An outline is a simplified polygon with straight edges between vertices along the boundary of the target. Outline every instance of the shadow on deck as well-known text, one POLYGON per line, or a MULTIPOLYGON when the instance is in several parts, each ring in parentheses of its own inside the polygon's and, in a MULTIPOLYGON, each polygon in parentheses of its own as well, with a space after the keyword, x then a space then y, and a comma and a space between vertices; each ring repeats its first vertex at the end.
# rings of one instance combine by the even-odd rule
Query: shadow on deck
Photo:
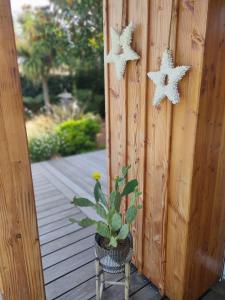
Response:
MULTIPOLYGON (((33 164, 32 169, 36 203, 38 223, 40 239, 45 285, 47 300, 59 299, 60 300, 80 300, 95 299, 95 276, 94 251, 93 246, 95 229, 91 227, 83 229, 76 225, 69 222, 68 218, 74 216, 78 218, 84 217, 84 212, 70 203, 75 194, 89 198, 93 197, 93 181, 91 177, 91 173, 97 170, 102 173, 102 181, 103 191, 107 191, 106 160, 106 156, 105 151, 98 151, 89 153, 33 164)), ((161 298, 157 291, 148 281, 145 277, 137 273, 133 267, 131 278, 130 299, 137 300, 157 300, 161 298)), ((103 294, 103 299, 117 300, 124 299, 124 288, 116 286, 108 286, 103 294)), ((221 299, 225 299, 225 288, 221 290, 221 284, 218 289, 210 291, 204 300, 221 299)), ((115 277, 118 281, 123 280, 123 273, 115 277)), ((91 215, 93 211, 85 209, 85 214, 91 215)))

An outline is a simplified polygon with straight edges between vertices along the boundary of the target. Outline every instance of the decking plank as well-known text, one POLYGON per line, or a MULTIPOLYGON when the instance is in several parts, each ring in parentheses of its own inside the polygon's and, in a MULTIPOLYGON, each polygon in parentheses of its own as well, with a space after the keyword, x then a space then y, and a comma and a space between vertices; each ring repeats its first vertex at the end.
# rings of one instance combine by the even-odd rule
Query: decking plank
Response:
POLYGON ((38 219, 38 226, 40 227, 53 223, 66 217, 70 217, 73 214, 80 212, 79 208, 78 208, 74 206, 73 207, 65 210, 62 210, 56 214, 49 216, 44 218, 38 219))
POLYGON ((42 236, 44 234, 49 233, 53 231, 57 230, 70 224, 72 223, 69 220, 70 217, 78 218, 76 217, 81 216, 81 215, 80 211, 69 214, 68 216, 61 219, 57 221, 47 224, 43 226, 39 227, 39 235, 42 236))
POLYGON ((83 251, 91 247, 93 247, 94 243, 94 235, 92 235, 85 238, 84 238, 78 242, 76 242, 65 247, 47 255, 43 257, 42 258, 43 268, 45 269, 66 259, 69 257, 73 256, 78 253, 83 251))
POLYGON ((71 233, 70 233, 58 238, 55 240, 51 242, 45 243, 45 244, 41 246, 41 250, 42 256, 44 256, 58 250, 62 248, 78 241, 84 238, 94 234, 96 230, 95 231, 95 227, 89 227, 82 229, 78 229, 71 233))
POLYGON ((82 266, 90 262, 91 262, 95 263, 93 261, 95 258, 94 250, 93 248, 89 248, 89 249, 83 251, 55 265, 44 270, 44 276, 45 284, 49 283, 66 274, 77 269, 82 266))

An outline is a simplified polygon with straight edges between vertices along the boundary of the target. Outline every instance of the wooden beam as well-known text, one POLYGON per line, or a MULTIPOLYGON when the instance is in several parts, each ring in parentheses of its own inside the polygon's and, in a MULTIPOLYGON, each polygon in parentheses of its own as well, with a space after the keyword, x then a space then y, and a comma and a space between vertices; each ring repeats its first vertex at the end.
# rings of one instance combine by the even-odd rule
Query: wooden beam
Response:
POLYGON ((171 166, 169 194, 169 203, 167 249, 166 288, 167 293, 171 299, 196 299, 218 280, 223 267, 225 215, 225 124, 225 79, 224 75, 225 63, 225 0, 209 1, 195 1, 192 6, 188 6, 186 2, 181 3, 181 7, 176 59, 178 63, 185 59, 192 67, 187 84, 182 86, 182 93, 184 100, 180 105, 175 107, 173 114, 173 120, 171 166))
POLYGON ((28 300, 35 299, 40 300, 45 299, 43 279, 38 236, 34 198, 31 174, 27 145, 25 126, 18 68, 14 34, 9 0, 0 0, 0 154, 1 152, 0 161, 0 270, 4 295, 4 299, 9 300, 28 300))

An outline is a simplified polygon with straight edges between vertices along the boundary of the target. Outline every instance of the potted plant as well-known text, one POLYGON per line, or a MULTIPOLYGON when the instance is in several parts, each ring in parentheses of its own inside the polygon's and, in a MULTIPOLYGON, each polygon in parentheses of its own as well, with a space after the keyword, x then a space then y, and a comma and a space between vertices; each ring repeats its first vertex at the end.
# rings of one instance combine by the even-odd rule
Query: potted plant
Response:
POLYGON ((131 259, 132 251, 132 237, 130 231, 131 225, 134 221, 137 215, 137 211, 142 207, 141 204, 137 204, 137 199, 142 194, 138 190, 138 182, 135 178, 127 182, 127 176, 130 166, 126 167, 122 167, 121 174, 114 179, 114 188, 107 198, 102 191, 100 181, 101 175, 98 171, 93 173, 93 177, 96 182, 94 188, 94 195, 95 201, 93 202, 88 199, 74 197, 73 202, 74 204, 81 207, 93 207, 101 218, 101 220, 94 220, 87 217, 79 221, 72 218, 69 221, 77 223, 83 227, 94 225, 96 226, 95 245, 95 249, 96 255, 99 259, 104 271, 112 273, 118 273, 123 271, 125 263, 128 259, 131 259), (121 211, 121 206, 123 199, 127 197, 129 195, 129 204, 125 212, 123 218, 121 211))

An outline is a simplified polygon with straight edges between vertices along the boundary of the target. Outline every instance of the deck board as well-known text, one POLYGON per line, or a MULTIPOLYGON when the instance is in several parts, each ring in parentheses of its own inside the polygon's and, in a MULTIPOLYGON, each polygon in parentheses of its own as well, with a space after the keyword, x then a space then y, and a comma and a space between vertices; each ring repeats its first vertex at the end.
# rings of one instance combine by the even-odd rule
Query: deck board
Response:
MULTIPOLYGON (((32 164, 32 174, 34 186, 41 248, 45 285, 47 300, 52 300, 56 299, 63 300, 82 300, 95 299, 95 287, 94 250, 93 246, 95 229, 93 227, 87 228, 81 228, 76 224, 71 224, 68 218, 72 216, 78 219, 84 218, 84 215, 92 216, 96 216, 91 209, 81 209, 71 204, 74 195, 86 197, 93 199, 92 191, 94 182, 91 177, 91 173, 96 170, 102 172, 102 182, 103 190, 107 192, 106 155, 104 150, 94 152, 38 163, 32 164)), ((130 295, 130 299, 137 300, 145 299, 148 300, 157 300, 161 298, 155 287, 151 285, 145 277, 137 273, 134 267, 132 269, 130 295)), ((124 296, 123 287, 107 286, 105 291, 103 299, 114 300, 112 299, 122 300, 124 296)), ((122 273, 115 276, 109 275, 109 280, 123 280, 124 276, 122 273)), ((217 290, 221 293, 221 288, 217 286, 217 290)))

